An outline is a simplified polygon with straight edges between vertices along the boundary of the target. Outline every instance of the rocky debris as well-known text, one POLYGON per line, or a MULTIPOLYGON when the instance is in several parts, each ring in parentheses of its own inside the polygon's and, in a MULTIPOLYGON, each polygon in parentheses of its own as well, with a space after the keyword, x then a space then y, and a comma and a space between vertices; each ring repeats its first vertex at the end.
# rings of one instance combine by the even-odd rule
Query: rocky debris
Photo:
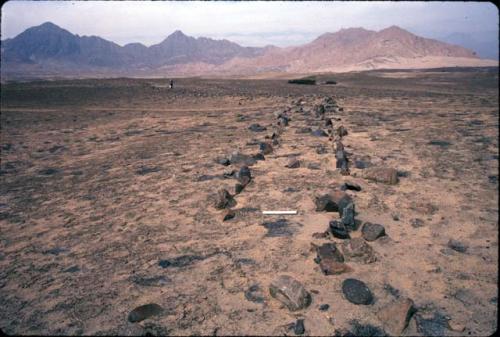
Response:
POLYGON ((284 116, 283 116, 279 118, 277 124, 282 127, 284 127, 288 126, 289 122, 289 118, 284 116))
POLYGON ((259 149, 261 154, 265 155, 269 154, 273 152, 273 146, 272 148, 271 144, 265 142, 261 142, 259 145, 259 149))
POLYGON ((238 194, 242 192, 245 187, 245 186, 239 183, 236 183, 235 186, 235 194, 238 194))
POLYGON ((336 131, 336 135, 337 135, 342 138, 342 137, 347 136, 348 133, 346 128, 342 125, 338 127, 336 131))
POLYGON ((159 305, 155 303, 149 303, 151 304, 147 304, 137 307, 130 312, 128 316, 128 321, 133 323, 142 321, 143 320, 148 318, 159 314, 163 312, 163 308, 159 305))
POLYGON ((301 335, 305 333, 304 319, 298 319, 295 323, 294 327, 294 331, 295 335, 301 335))
POLYGON ((329 229, 333 236, 340 239, 348 239, 351 237, 350 236, 347 229, 343 223, 339 221, 335 220, 331 220, 329 224, 329 229))
POLYGON ((323 239, 328 238, 328 232, 316 232, 312 234, 312 237, 316 239, 323 239))
POLYGON ((335 275, 350 271, 353 271, 350 267, 344 264, 344 258, 341 253, 336 247, 335 243, 326 243, 321 246, 311 245, 315 248, 317 255, 314 261, 319 264, 321 271, 326 275, 335 275))
POLYGON ((315 198, 316 211, 337 212, 341 213, 346 206, 352 202, 352 198, 347 194, 343 191, 335 190, 331 193, 322 195, 315 198))
POLYGON ((346 259, 349 261, 360 262, 365 264, 374 263, 377 259, 375 253, 371 247, 371 246, 367 244, 363 238, 353 238, 349 240, 342 243, 342 250, 346 259))
POLYGON ((336 150, 335 154, 336 162, 336 168, 338 168, 341 170, 341 174, 344 175, 349 175, 348 160, 346 152, 344 151, 344 147, 342 143, 340 141, 336 143, 336 150))
POLYGON ((265 236, 268 237, 277 237, 290 236, 294 233, 294 229, 290 227, 290 223, 285 219, 278 219, 278 220, 270 222, 265 222, 261 225, 266 228, 268 231, 265 236))
POLYGON ((296 133, 301 134, 303 134, 312 133, 312 129, 309 127, 303 127, 298 129, 297 128, 296 133))
POLYGON ((327 118, 325 121, 325 127, 333 127, 333 122, 331 118, 327 118))
POLYGON ((313 136, 318 137, 328 137, 328 134, 322 130, 320 129, 318 129, 311 132, 312 137, 313 136))
POLYGON ((448 327, 453 331, 459 332, 463 332, 465 329, 465 325, 461 322, 457 320, 453 319, 452 319, 448 321, 448 327))
POLYGON ((227 169, 229 170, 224 170, 222 177, 226 179, 234 177, 234 176, 237 172, 236 170, 232 169, 227 169))
POLYGON ((411 299, 407 298, 400 298, 390 303, 389 303, 380 309, 377 313, 377 317, 381 322, 383 326, 385 331, 392 335, 396 336, 400 336, 406 328, 411 317, 415 311, 414 307, 414 303, 411 299))
POLYGON ((265 160, 265 156, 261 153, 256 153, 258 154, 255 154, 251 157, 257 161, 264 160, 265 160))
POLYGON ((230 156, 229 159, 230 163, 234 165, 245 165, 250 166, 256 163, 256 159, 255 159, 251 156, 243 154, 238 151, 234 151, 230 156))
POLYGON ((398 289, 395 288, 389 284, 384 284, 384 290, 385 290, 390 294, 396 298, 398 298, 400 297, 400 293, 398 289))
POLYGON ((359 159, 355 159, 357 160, 354 160, 354 167, 358 169, 365 169, 371 166, 371 163, 368 161, 359 159))
POLYGON ((372 167, 370 168, 366 168, 363 172, 363 178, 377 182, 393 185, 397 184, 398 182, 397 170, 393 168, 377 167, 372 167))
POLYGON ((204 260, 205 258, 204 256, 196 255, 182 255, 177 257, 169 259, 163 259, 159 261, 158 265, 163 268, 170 268, 168 267, 180 268, 188 266, 198 261, 204 260))
POLYGON ((287 164, 284 166, 287 168, 293 169, 295 168, 299 168, 301 165, 301 161, 295 158, 291 158, 287 164))
POLYGON ((415 219, 411 219, 410 222, 411 226, 415 228, 423 227, 424 225, 424 221, 422 219, 418 218, 413 218, 415 219))
POLYGON ((313 109, 315 113, 315 117, 320 118, 325 115, 325 109, 324 105, 320 104, 321 105, 315 105, 313 109))
POLYGON ((346 299, 350 302, 357 305, 368 305, 373 303, 373 296, 370 290, 365 283, 359 280, 351 278, 347 278, 349 279, 344 280, 342 284, 342 291, 346 299))
POLYGON ((242 166, 235 176, 238 181, 244 186, 246 186, 250 181, 252 179, 250 169, 249 170, 248 166, 242 166))
POLYGON ((312 162, 307 164, 307 168, 313 170, 320 170, 321 167, 319 163, 316 163, 312 162))
POLYGON ((248 129, 254 132, 262 132, 266 130, 267 130, 267 128, 257 123, 253 123, 255 124, 251 124, 248 129))
POLYGON ((332 259, 322 259, 319 264, 320 268, 324 275, 336 275, 351 271, 353 270, 349 266, 344 263, 336 261, 332 259))
POLYGON ((171 279, 162 275, 156 276, 149 276, 133 275, 130 279, 132 282, 136 284, 141 286, 152 287, 160 287, 165 285, 171 282, 171 279))
POLYGON ((219 189, 214 199, 214 207, 217 209, 221 209, 228 208, 232 207, 236 205, 236 202, 229 192, 225 189, 219 189))
POLYGON ((222 157, 218 157, 220 158, 216 158, 215 161, 216 163, 226 166, 230 165, 230 163, 231 163, 229 159, 222 157))
POLYGON ((468 247, 468 246, 459 241, 452 239, 450 239, 447 244, 448 247, 456 251, 461 253, 465 253, 467 251, 468 247))
POLYGON ((43 175, 52 175, 56 174, 60 172, 60 170, 56 168, 46 168, 39 171, 38 170, 38 174, 43 175))
POLYGON ((290 276, 286 275, 281 275, 270 284, 269 289, 271 296, 276 299, 282 303, 291 311, 295 311, 303 309, 307 307, 311 304, 312 300, 310 293, 305 289, 301 283, 290 276))
POLYGON ((347 181, 339 188, 344 191, 346 190, 361 191, 361 186, 358 184, 353 182, 347 181))
POLYGON ((319 310, 322 311, 326 311, 330 308, 329 304, 323 304, 319 306, 319 310))
POLYGON ((222 221, 227 221, 233 219, 235 216, 235 212, 233 210, 229 209, 227 210, 225 210, 222 215, 222 221))
POLYGON ((322 145, 320 145, 316 147, 316 153, 319 154, 324 154, 328 153, 328 149, 324 146, 322 145))
POLYGON ((434 312, 432 316, 425 316, 418 313, 415 315, 415 319, 417 328, 417 331, 421 334, 425 336, 445 336, 448 329, 448 320, 446 316, 439 312, 434 312))
POLYGON ((385 235, 385 227, 379 224, 373 224, 369 222, 367 222, 363 225, 362 230, 362 235, 365 240, 370 241, 374 241, 378 238, 385 235))
POLYGON ((247 289, 244 294, 245 298, 249 301, 257 303, 263 303, 265 299, 264 294, 262 290, 258 284, 254 284, 247 289))
POLYGON ((341 221, 342 223, 347 229, 352 230, 356 230, 356 222, 354 218, 355 214, 355 208, 354 203, 350 202, 346 207, 342 208, 342 211, 338 213, 342 214, 341 215, 341 221))

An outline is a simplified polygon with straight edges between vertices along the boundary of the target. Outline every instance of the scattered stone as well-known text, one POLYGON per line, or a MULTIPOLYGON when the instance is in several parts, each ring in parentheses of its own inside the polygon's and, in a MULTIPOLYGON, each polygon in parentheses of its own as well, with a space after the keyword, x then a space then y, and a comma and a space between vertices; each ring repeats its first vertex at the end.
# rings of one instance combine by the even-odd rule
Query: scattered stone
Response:
POLYGON ((326 133, 322 130, 320 129, 318 129, 316 130, 311 133, 313 135, 311 136, 320 137, 328 137, 328 134, 326 133))
POLYGON ((362 235, 365 240, 370 241, 374 241, 378 238, 385 235, 385 227, 379 224, 373 224, 369 222, 367 222, 363 225, 362 230, 362 235))
POLYGON ((69 250, 65 248, 58 247, 54 247, 56 248, 53 248, 43 251, 43 254, 47 254, 58 255, 61 253, 68 252, 69 250))
POLYGON ((237 151, 235 151, 230 155, 229 159, 230 163, 236 165, 245 165, 250 166, 254 164, 255 164, 256 160, 251 156, 246 155, 241 153, 237 151))
POLYGON ((360 262, 365 264, 374 263, 377 259, 375 253, 371 247, 367 244, 363 238, 353 238, 349 240, 342 243, 342 250, 344 254, 348 261, 360 262))
POLYGON ((245 291, 244 295, 247 300, 252 302, 259 303, 263 303, 265 299, 262 291, 259 285, 257 284, 251 286, 245 291))
POLYGON ((411 317, 415 311, 414 303, 411 299, 407 298, 400 298, 381 308, 377 313, 377 318, 381 321, 385 331, 392 335, 396 336, 400 336, 406 328, 411 317))
POLYGON ((300 133, 304 134, 308 133, 312 133, 312 129, 309 127, 303 127, 298 129, 297 128, 296 133, 300 133))
POLYGON ((325 109, 324 105, 320 104, 314 107, 314 111, 316 115, 316 117, 320 117, 324 115, 325 113, 325 109))
POLYGON ((355 208, 354 203, 351 202, 345 207, 340 210, 339 208, 339 212, 341 216, 341 221, 345 227, 351 230, 356 230, 357 224, 354 218, 355 214, 355 208))
POLYGON ((331 118, 327 118, 325 122, 325 127, 333 127, 333 123, 331 118))
POLYGON ((276 221, 263 223, 262 226, 266 228, 268 231, 265 236, 268 237, 276 237, 291 236, 294 232, 294 231, 290 226, 290 225, 286 219, 279 219, 276 221))
POLYGON ((357 305, 368 305, 373 303, 373 296, 370 290, 365 283, 359 280, 351 278, 349 278, 343 281, 342 287, 342 291, 346 299, 350 302, 357 305))
POLYGON ((415 318, 418 332, 425 336, 445 336, 448 329, 448 320, 445 315, 435 311, 433 317, 427 318, 419 314, 415 314, 415 318))
POLYGON ((56 174, 60 172, 60 170, 55 168, 45 168, 47 169, 43 169, 38 172, 41 175, 52 175, 56 174))
POLYGON ((248 166, 242 166, 238 172, 237 171, 236 177, 240 183, 244 186, 246 186, 252 178, 251 175, 250 168, 249 170, 248 166))
POLYGON ((319 310, 322 311, 326 311, 330 308, 329 304, 322 304, 321 306, 320 304, 319 310))
POLYGON ((305 330, 304 321, 304 319, 298 319, 295 324, 294 329, 294 330, 295 335, 300 335, 304 334, 305 330))
POLYGON ((293 169, 294 168, 299 168, 301 165, 301 161, 295 158, 291 158, 287 164, 286 163, 285 167, 293 169))
POLYGON ((452 296, 456 299, 461 302, 467 307, 471 307, 480 303, 482 302, 478 299, 478 298, 471 290, 467 289, 458 289, 452 296))
POLYGON ((339 137, 342 137, 347 136, 348 133, 345 127, 341 125, 337 128, 336 133, 339 137))
POLYGON ((363 177, 366 179, 374 181, 391 185, 395 185, 398 181, 397 170, 393 168, 374 167, 372 168, 368 168, 363 171, 364 172, 363 177))
POLYGON ((344 192, 339 190, 334 190, 332 193, 323 195, 315 198, 316 211, 336 212, 340 212, 350 203, 352 203, 352 200, 350 196, 344 192))
POLYGON ((227 210, 225 210, 222 216, 222 221, 227 221, 234 218, 235 216, 235 212, 233 210, 229 209, 227 210))
POLYGON ((237 171, 235 170, 225 170, 223 173, 223 178, 231 178, 235 176, 233 175, 235 175, 237 171))
POLYGON ((321 168, 319 163, 308 163, 307 168, 313 170, 320 170, 320 168, 321 168))
POLYGON ((328 237, 328 232, 316 232, 312 234, 312 237, 316 239, 323 239, 328 237))
POLYGON ((451 144, 450 142, 441 140, 432 140, 428 142, 429 145, 433 145, 446 148, 447 146, 448 148, 451 144))
POLYGON ((289 120, 287 117, 283 116, 278 119, 278 125, 281 126, 285 127, 288 126, 289 120))
POLYGON ((459 241, 452 239, 450 239, 447 245, 448 245, 448 247, 456 251, 461 253, 465 253, 467 251, 468 247, 468 246, 459 241))
POLYGON ((151 303, 149 304, 148 304, 137 307, 130 312, 128 316, 128 321, 133 323, 138 322, 139 322, 152 316, 153 316, 157 315, 164 311, 162 307, 155 303, 151 303))
POLYGON ((253 124, 251 124, 248 129, 254 132, 262 132, 266 130, 267 130, 267 128, 260 125, 261 124, 255 123, 253 124))
POLYGON ((72 273, 80 271, 80 268, 77 266, 74 266, 70 267, 63 271, 66 272, 72 273))
POLYGON ((328 149, 324 146, 322 145, 318 145, 320 146, 316 147, 316 153, 319 154, 324 154, 328 153, 328 149))
POLYGON ((291 311, 295 311, 303 309, 309 306, 312 300, 311 296, 306 290, 300 282, 291 277, 286 275, 282 275, 270 284, 269 289, 271 296, 276 299, 282 303, 291 311))
POLYGON ((198 182, 201 182, 215 179, 220 178, 220 176, 214 175, 202 175, 196 178, 197 183, 198 182))
POLYGON ((341 190, 348 190, 361 191, 361 186, 359 184, 352 182, 347 181, 341 186, 341 190))
POLYGON ((261 142, 259 145, 259 149, 261 153, 261 154, 265 155, 269 154, 273 152, 273 146, 272 148, 271 144, 265 142, 261 142))
POLYGON ((145 276, 135 275, 131 277, 131 281, 138 285, 142 286, 151 287, 158 287, 163 286, 167 284, 172 281, 170 279, 162 275, 158 276, 149 277, 145 276))
POLYGON ((335 261, 332 259, 322 259, 319 264, 320 268, 324 275, 336 275, 348 272, 350 272, 353 270, 349 266, 344 263, 335 261))
POLYGON ((265 156, 261 153, 256 153, 258 154, 255 154, 252 156, 256 161, 265 160, 265 156))
POLYGON ((235 186, 235 194, 238 194, 242 192, 245 187, 245 186, 239 183, 236 183, 235 186))
POLYGON ((361 160, 354 160, 354 167, 358 169, 366 169, 366 168, 371 166, 371 164, 369 162, 361 160))
POLYGON ((217 209, 221 209, 228 208, 232 207, 236 205, 236 201, 234 199, 228 191, 224 189, 219 189, 216 196, 215 195, 214 206, 217 209))
POLYGON ((333 221, 330 221, 329 226, 330 231, 334 237, 341 239, 348 239, 351 237, 350 236, 347 229, 343 223, 339 221, 335 220, 331 220, 333 221))
POLYGON ((411 219, 410 222, 411 226, 415 228, 423 227, 424 226, 424 222, 423 220, 418 218, 413 218, 415 219, 411 219))
POLYGON ((321 271, 326 275, 335 275, 350 271, 353 271, 350 267, 344 264, 344 258, 341 253, 336 247, 335 243, 327 243, 320 246, 312 245, 316 249, 317 255, 315 262, 319 263, 321 271))

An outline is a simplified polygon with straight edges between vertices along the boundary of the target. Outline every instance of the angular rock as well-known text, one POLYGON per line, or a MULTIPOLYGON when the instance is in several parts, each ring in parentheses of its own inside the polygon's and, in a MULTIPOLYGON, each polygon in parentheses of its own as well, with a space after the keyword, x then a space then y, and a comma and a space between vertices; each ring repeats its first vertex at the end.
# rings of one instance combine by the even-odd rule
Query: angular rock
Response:
POLYGON ((244 166, 240 168, 236 175, 237 180, 244 186, 246 186, 252 178, 251 175, 250 168, 249 170, 248 166, 244 166))
POLYGON ((359 280, 351 278, 347 278, 349 279, 344 280, 342 284, 342 291, 346 299, 350 302, 357 305, 368 305, 373 303, 373 296, 370 290, 365 283, 359 280))
POLYGON ((350 236, 347 229, 343 223, 339 221, 335 220, 329 222, 329 229, 333 236, 340 239, 348 239, 351 237, 350 236))
POLYGON ((216 163, 226 166, 230 165, 230 160, 226 158, 218 158, 214 161, 216 161, 216 163))
POLYGON ((259 285, 255 283, 255 285, 250 286, 244 294, 245 298, 249 301, 257 303, 263 303, 265 299, 262 291, 259 285))
POLYGON ((319 154, 324 154, 328 153, 328 149, 324 146, 322 145, 318 145, 320 146, 316 147, 316 153, 319 154))
POLYGON ((256 161, 265 160, 265 156, 261 153, 256 153, 258 154, 255 154, 252 156, 256 161))
POLYGON ((398 182, 397 170, 393 168, 377 167, 372 167, 370 168, 366 168, 363 172, 363 178, 377 182, 393 185, 397 184, 398 182))
POLYGON ((343 137, 347 135, 348 133, 344 126, 343 127, 342 125, 337 128, 336 133, 339 137, 343 137))
POLYGON ((133 323, 138 322, 139 322, 152 316, 158 315, 159 314, 163 311, 162 307, 155 303, 151 303, 149 304, 148 304, 137 307, 130 312, 128 316, 128 321, 133 323))
POLYGON ((236 203, 234 199, 228 191, 224 189, 219 189, 214 199, 214 207, 217 209, 221 209, 233 207, 236 203))
POLYGON ((248 129, 255 132, 262 132, 266 130, 267 130, 267 128, 260 125, 261 124, 255 123, 253 124, 251 124, 248 129))
POLYGON ((265 142, 261 142, 259 145, 259 149, 261 153, 261 154, 265 155, 269 154, 273 152, 273 146, 272 148, 271 144, 265 142))
POLYGON ((325 121, 325 127, 333 127, 333 123, 331 118, 327 118, 325 121))
POLYGON ((373 224, 369 222, 367 222, 363 225, 362 230, 362 235, 365 240, 370 241, 374 241, 378 238, 385 235, 385 227, 379 224, 373 224))
POLYGON ((234 218, 235 216, 235 212, 233 210, 229 209, 225 211, 224 212, 222 216, 222 221, 227 221, 234 218))
POLYGON ((415 311, 414 307, 414 303, 411 299, 407 298, 400 298, 381 308, 377 313, 377 317, 381 322, 383 326, 385 331, 392 335, 396 336, 400 336, 406 328, 411 317, 415 311))
POLYGON ((322 311, 326 311, 331 307, 327 304, 322 304, 321 306, 320 304, 319 310, 322 311))
POLYGON ((354 216, 355 216, 355 208, 354 203, 350 203, 345 207, 341 209, 341 212, 339 208, 339 212, 341 216, 341 221, 342 223, 347 229, 352 230, 356 230, 356 224, 354 216))
POLYGON ((352 182, 347 181, 341 186, 341 190, 348 190, 361 191, 361 186, 359 184, 352 182))
POLYGON ((317 256, 318 261, 329 259, 331 259, 338 262, 344 262, 344 258, 338 248, 337 248, 335 243, 326 243, 320 246, 314 246, 315 250, 316 250, 317 256))
POLYGON ((295 158, 291 158, 287 164, 286 163, 285 167, 293 169, 294 168, 299 168, 301 166, 301 162, 297 159, 295 158))
POLYGON ((448 245, 448 247, 456 251, 461 253, 465 253, 467 251, 468 247, 468 246, 459 241, 452 239, 450 239, 447 245, 448 245))
POLYGON ((352 198, 344 192, 339 190, 334 190, 332 193, 319 196, 315 198, 316 211, 337 212, 342 212, 347 205, 352 202, 352 198))
POLYGON ((332 259, 322 259, 319 264, 320 268, 324 275, 336 275, 351 271, 353 270, 349 266, 344 263, 335 261, 332 259))
POLYGON ((377 259, 375 253, 371 247, 367 244, 363 238, 353 238, 348 241, 342 243, 342 250, 346 259, 349 261, 360 262, 365 264, 374 263, 377 259))
POLYGON ((223 173, 223 177, 226 178, 231 178, 238 172, 235 170, 225 170, 223 173))
POLYGON ((305 330, 304 321, 304 319, 298 319, 295 324, 294 327, 294 331, 295 335, 300 335, 304 334, 305 330))
POLYGON ((325 114, 325 109, 324 105, 320 104, 314 107, 314 111, 316 115, 316 117, 320 117, 325 114))
POLYGON ((284 127, 288 126, 289 122, 289 119, 287 117, 283 116, 278 119, 278 125, 284 127))
POLYGON ((295 311, 303 309, 309 306, 312 300, 310 293, 305 289, 301 283, 290 276, 283 275, 280 276, 270 284, 269 289, 271 296, 276 299, 282 303, 291 311, 295 311))
POLYGON ((235 185, 235 194, 238 194, 242 192, 245 187, 243 184, 237 183, 235 185))
POLYGON ((254 164, 255 164, 256 160, 251 156, 243 154, 237 151, 235 151, 230 155, 229 159, 231 164, 236 165, 245 165, 250 166, 254 164))

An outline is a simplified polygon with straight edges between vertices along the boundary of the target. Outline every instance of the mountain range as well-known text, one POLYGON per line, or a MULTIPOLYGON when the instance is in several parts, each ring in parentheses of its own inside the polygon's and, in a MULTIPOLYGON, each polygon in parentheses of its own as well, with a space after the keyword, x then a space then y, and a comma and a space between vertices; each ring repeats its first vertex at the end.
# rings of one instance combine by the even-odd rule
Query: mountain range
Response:
POLYGON ((474 51, 459 46, 417 36, 395 25, 377 32, 360 28, 343 29, 335 33, 326 33, 309 43, 300 46, 283 48, 272 46, 260 47, 244 47, 227 40, 216 40, 203 37, 193 38, 177 30, 160 43, 147 47, 139 43, 131 43, 123 46, 96 36, 78 36, 52 23, 49 22, 30 28, 13 38, 1 41, 1 64, 2 78, 41 76, 179 76, 215 75, 226 76, 242 75, 249 76, 259 74, 335 72, 385 68, 426 68, 456 66, 498 66, 498 61, 480 59, 474 51))

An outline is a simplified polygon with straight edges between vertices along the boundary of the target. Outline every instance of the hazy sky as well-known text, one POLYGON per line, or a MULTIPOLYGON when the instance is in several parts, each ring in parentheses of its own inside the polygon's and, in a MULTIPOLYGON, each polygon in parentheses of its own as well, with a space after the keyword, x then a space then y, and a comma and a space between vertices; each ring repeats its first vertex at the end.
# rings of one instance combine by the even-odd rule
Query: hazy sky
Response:
POLYGON ((30 27, 50 21, 76 34, 83 35, 97 35, 122 45, 132 42, 140 42, 147 45, 158 43, 175 30, 182 30, 185 34, 197 37, 202 36, 220 39, 225 38, 246 46, 263 46, 269 44, 280 46, 296 45, 308 42, 326 32, 335 32, 342 28, 359 27, 375 30, 379 30, 391 25, 397 25, 414 33, 427 37, 437 37, 456 32, 471 33, 494 32, 498 35, 498 8, 491 3, 479 2, 288 2, 252 2, 213 2, 87 1, 9 1, 2 6, 2 39, 13 37, 30 27))

